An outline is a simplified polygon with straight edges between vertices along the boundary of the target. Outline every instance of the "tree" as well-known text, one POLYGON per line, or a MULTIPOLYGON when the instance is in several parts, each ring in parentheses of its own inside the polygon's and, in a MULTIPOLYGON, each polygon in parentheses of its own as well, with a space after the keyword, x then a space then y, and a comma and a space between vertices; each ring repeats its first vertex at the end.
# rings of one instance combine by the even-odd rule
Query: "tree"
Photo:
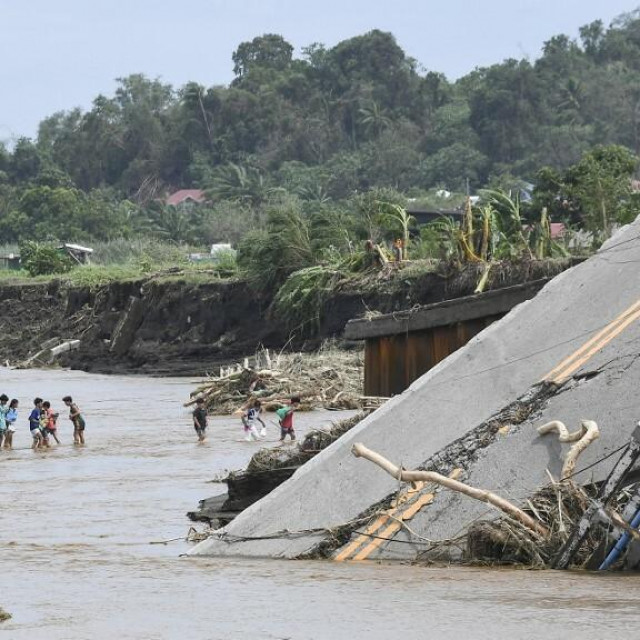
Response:
POLYGON ((377 102, 371 101, 370 105, 359 109, 359 113, 361 117, 361 122, 368 134, 373 137, 379 137, 381 133, 391 125, 391 120, 377 102))
POLYGON ((263 205, 277 192, 282 192, 281 188, 271 186, 263 174, 254 167, 239 165, 231 163, 223 167, 220 167, 213 178, 213 184, 208 188, 207 193, 211 198, 216 199, 246 202, 255 209, 259 209, 263 205))
POLYGON ((601 241, 610 236, 613 223, 617 221, 626 201, 631 196, 631 178, 638 165, 638 158, 629 149, 616 145, 598 146, 583 156, 579 163, 568 171, 566 179, 571 196, 579 202, 583 217, 587 227, 594 235, 594 240, 601 241))
POLYGON ((238 79, 245 78, 253 68, 263 68, 281 71, 285 69, 290 65, 292 60, 293 46, 285 40, 282 36, 274 34, 267 34, 254 38, 251 42, 242 42, 232 56, 234 67, 233 71, 238 79))
POLYGON ((41 154, 35 144, 30 139, 22 137, 16 143, 8 169, 10 177, 14 183, 26 182, 34 179, 38 174, 43 163, 43 159, 41 154))
POLYGON ((258 290, 272 290, 280 286, 291 273, 312 265, 314 261, 307 221, 303 218, 299 210, 290 206, 268 210, 266 229, 249 233, 240 245, 238 255, 238 264, 258 290))

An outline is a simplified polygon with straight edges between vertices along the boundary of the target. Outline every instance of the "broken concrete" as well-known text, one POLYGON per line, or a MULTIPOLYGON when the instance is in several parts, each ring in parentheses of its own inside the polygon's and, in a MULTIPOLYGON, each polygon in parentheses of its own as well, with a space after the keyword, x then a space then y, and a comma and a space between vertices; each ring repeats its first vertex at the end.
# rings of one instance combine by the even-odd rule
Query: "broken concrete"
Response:
MULTIPOLYGON (((633 396, 640 373, 637 357, 640 328, 634 323, 640 312, 614 323, 629 306, 640 300, 640 281, 637 277, 637 264, 640 260, 640 220, 623 229, 592 258, 555 278, 533 300, 523 303, 450 356, 295 473, 293 477, 240 515, 222 533, 222 539, 212 538, 198 545, 191 554, 296 557, 313 553, 321 544, 334 543, 333 531, 352 523, 397 491, 397 483, 374 466, 351 456, 351 444, 359 441, 409 469, 426 465, 461 467, 466 481, 520 500, 548 481, 545 469, 558 476, 562 464, 558 440, 539 438, 533 426, 555 418, 576 425, 582 417, 598 421, 603 437, 586 452, 579 466, 588 465, 626 442, 638 418, 633 396), (518 398, 534 398, 534 415, 516 426, 493 431, 476 447, 477 435, 518 398), (568 377, 549 398, 540 398, 540 381, 555 369, 554 380, 565 371, 568 377), (601 336, 572 360, 566 361, 590 339, 601 336), (610 331, 598 334, 608 324, 610 331)), ((487 506, 457 495, 440 492, 432 503, 414 516, 410 526, 418 536, 435 539, 450 537, 487 511, 487 506)), ((424 545, 387 542, 379 545, 372 558, 415 558, 424 545)), ((614 461, 610 459, 590 470, 594 480, 605 476, 614 461)), ((408 533, 399 532, 395 539, 408 542, 408 533)))

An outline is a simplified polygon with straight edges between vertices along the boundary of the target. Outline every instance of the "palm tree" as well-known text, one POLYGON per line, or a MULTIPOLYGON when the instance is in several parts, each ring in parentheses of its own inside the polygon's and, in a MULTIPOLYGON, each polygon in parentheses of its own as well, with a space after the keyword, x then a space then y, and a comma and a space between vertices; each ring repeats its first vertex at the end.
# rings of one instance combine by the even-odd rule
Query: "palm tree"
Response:
POLYGON ((370 137, 372 133, 374 137, 379 137, 382 132, 392 124, 392 120, 386 115, 384 111, 377 102, 371 101, 370 106, 361 108, 358 111, 360 118, 360 122, 365 128, 365 129, 370 137))
POLYGON ((282 188, 270 186, 267 181, 257 168, 230 163, 218 169, 212 186, 207 191, 207 195, 215 199, 247 202, 254 208, 260 208, 273 194, 283 191, 282 188))

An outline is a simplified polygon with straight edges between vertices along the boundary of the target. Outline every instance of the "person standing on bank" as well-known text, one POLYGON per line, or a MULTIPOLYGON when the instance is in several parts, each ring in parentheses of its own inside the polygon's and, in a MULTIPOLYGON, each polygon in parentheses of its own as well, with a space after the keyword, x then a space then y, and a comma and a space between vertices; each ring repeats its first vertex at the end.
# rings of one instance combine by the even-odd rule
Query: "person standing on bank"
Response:
POLYGON ((61 399, 70 410, 69 416, 74 428, 73 438, 74 436, 74 444, 79 445, 85 445, 84 433, 86 425, 85 421, 77 405, 73 401, 71 396, 66 396, 61 399))

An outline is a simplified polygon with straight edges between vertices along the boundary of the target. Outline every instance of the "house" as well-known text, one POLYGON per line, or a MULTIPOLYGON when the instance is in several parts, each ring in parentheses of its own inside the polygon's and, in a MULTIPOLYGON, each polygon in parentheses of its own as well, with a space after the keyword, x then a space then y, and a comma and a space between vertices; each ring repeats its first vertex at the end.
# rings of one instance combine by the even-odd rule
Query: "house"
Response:
POLYGON ((207 199, 204 191, 199 189, 181 189, 169 195, 166 200, 166 204, 172 206, 178 206, 186 204, 199 204, 204 203, 207 199))
POLYGON ((416 222, 419 226, 424 225, 444 217, 449 217, 457 221, 461 221, 465 212, 458 210, 428 210, 420 208, 416 208, 409 206, 407 209, 407 213, 415 218, 416 222))
POLYGON ((65 253, 78 264, 90 264, 90 257, 94 250, 88 247, 84 247, 80 245, 68 243, 64 243, 58 247, 58 251, 65 253))
POLYGON ((20 270, 21 264, 20 256, 18 254, 10 253, 4 255, 0 255, 0 270, 8 270, 15 271, 20 270))

